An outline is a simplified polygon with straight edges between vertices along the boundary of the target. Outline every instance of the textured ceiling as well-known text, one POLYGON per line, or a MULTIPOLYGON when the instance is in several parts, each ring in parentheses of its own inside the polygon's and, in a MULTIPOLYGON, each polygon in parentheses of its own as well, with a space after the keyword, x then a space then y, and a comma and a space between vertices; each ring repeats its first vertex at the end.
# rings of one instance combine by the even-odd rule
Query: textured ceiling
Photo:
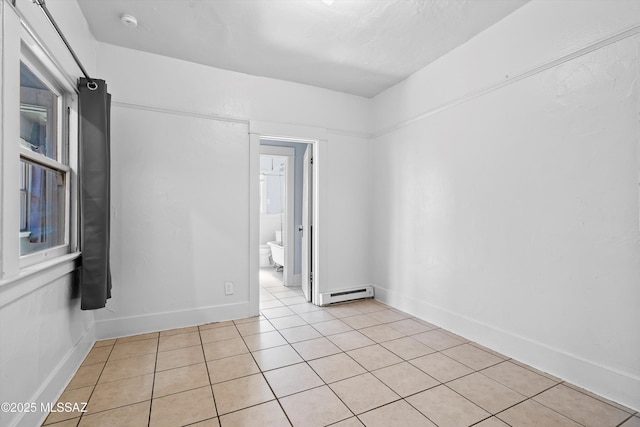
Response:
POLYGON ((373 97, 471 38, 526 3, 529 0, 333 0, 176 0, 77 0, 96 38, 104 42, 243 73, 292 81, 368 97, 373 97), (138 19, 138 28, 128 28, 119 23, 122 14, 131 14, 138 19))

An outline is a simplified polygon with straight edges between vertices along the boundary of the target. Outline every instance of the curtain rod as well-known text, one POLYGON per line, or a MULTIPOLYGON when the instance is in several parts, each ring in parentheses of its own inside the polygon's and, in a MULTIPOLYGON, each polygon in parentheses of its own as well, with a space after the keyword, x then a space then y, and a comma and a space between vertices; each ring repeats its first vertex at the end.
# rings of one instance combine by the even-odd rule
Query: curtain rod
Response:
POLYGON ((33 0, 33 3, 37 4, 41 9, 64 43, 78 66, 81 70, 85 77, 88 81, 87 86, 90 90, 96 90, 98 86, 96 82, 89 75, 77 56, 59 27, 52 16, 47 7, 44 0, 33 0))

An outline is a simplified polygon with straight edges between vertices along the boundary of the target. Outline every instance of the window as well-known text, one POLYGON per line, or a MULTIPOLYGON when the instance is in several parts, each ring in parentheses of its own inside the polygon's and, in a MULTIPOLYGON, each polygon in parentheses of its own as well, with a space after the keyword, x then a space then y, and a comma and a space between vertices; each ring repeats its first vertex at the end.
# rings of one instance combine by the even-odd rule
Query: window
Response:
POLYGON ((27 256, 38 253, 48 256, 50 250, 58 248, 58 252, 67 252, 66 247, 68 243, 69 173, 65 127, 62 119, 64 102, 63 92, 53 84, 53 80, 46 78, 46 70, 24 62, 20 62, 20 136, 19 140, 20 166, 19 188, 20 196, 20 256, 26 258, 25 263, 36 262, 41 257, 27 256))
POLYGON ((285 209, 285 173, 286 157, 276 156, 260 155, 260 189, 261 203, 260 214, 282 214, 285 209))

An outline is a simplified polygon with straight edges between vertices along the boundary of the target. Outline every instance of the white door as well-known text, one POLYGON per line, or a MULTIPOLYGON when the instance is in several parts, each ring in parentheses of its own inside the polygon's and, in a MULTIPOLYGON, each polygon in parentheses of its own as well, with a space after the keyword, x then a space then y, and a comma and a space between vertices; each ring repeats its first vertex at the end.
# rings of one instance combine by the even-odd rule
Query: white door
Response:
POLYGON ((313 220, 312 191, 313 186, 312 179, 312 152, 313 146, 308 143, 304 156, 302 203, 302 223, 301 228, 302 238, 301 261, 302 289, 306 300, 310 302, 312 299, 313 290, 312 235, 313 220))

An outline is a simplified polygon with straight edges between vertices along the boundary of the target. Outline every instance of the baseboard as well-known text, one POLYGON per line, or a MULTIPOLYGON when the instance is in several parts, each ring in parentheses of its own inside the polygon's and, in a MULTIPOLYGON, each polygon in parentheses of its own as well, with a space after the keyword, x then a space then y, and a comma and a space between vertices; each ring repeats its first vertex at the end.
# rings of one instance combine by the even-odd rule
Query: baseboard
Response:
POLYGON ((244 318, 249 317, 249 301, 239 303, 196 308, 185 310, 149 314, 96 321, 96 336, 98 340, 122 337, 164 330, 191 326, 214 322, 244 318))
POLYGON ((37 411, 33 412, 29 412, 17 413, 15 418, 8 423, 8 427, 27 427, 38 426, 42 424, 49 414, 40 411, 40 404, 55 403, 69 383, 93 346, 95 342, 95 332, 93 324, 85 333, 78 343, 71 349, 47 378, 29 401, 37 404, 37 411))
POLYGON ((618 371, 542 343, 520 336, 448 310, 375 285, 375 298, 379 301, 448 330, 496 351, 590 391, 635 410, 640 410, 640 378, 618 371))

